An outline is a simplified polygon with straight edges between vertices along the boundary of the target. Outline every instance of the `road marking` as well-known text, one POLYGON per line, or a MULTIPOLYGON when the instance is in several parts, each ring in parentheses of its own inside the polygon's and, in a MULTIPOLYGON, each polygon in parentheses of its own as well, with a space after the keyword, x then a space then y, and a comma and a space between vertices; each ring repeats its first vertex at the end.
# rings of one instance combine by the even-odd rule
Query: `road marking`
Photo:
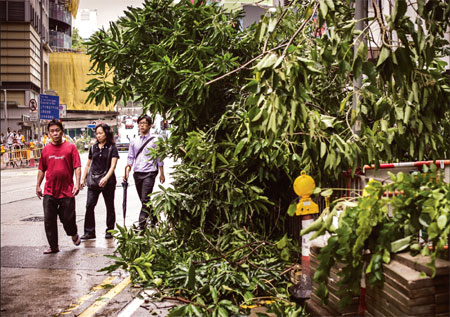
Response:
POLYGON ((145 299, 143 298, 136 297, 133 301, 126 306, 124 310, 119 313, 118 317, 128 317, 132 315, 145 301, 145 299))
POLYGON ((145 301, 146 299, 150 298, 150 296, 156 293, 156 290, 146 290, 148 291, 144 291, 140 292, 138 296, 130 303, 126 306, 124 310, 121 311, 117 317, 128 317, 132 315, 145 301))
POLYGON ((71 311, 79 307, 80 306, 87 300, 94 296, 95 292, 104 288, 104 286, 109 285, 115 280, 117 276, 109 276, 100 284, 93 287, 89 292, 89 293, 78 298, 75 304, 74 303, 70 304, 68 308, 63 312, 58 315, 65 315, 71 313, 71 311))
POLYGON ((82 317, 89 317, 93 316, 102 308, 114 297, 124 290, 131 282, 131 280, 129 276, 128 276, 107 293, 101 297, 94 303, 79 315, 77 316, 82 317))

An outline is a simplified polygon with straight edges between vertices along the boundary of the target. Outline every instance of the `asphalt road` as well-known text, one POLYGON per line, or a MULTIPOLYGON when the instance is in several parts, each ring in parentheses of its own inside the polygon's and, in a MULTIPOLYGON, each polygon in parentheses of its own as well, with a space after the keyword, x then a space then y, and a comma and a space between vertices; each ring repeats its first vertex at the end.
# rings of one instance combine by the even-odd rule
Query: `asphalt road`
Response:
MULTIPOLYGON (((112 263, 104 255, 113 253, 116 241, 104 239, 106 224, 106 211, 104 201, 100 198, 95 211, 97 239, 82 242, 80 246, 74 246, 70 237, 66 236, 61 223, 58 224, 60 253, 48 255, 42 253, 48 246, 44 228, 42 201, 35 196, 37 168, 1 170, 1 305, 0 312, 1 316, 52 316, 62 314, 72 316, 78 315, 83 316, 139 316, 153 310, 159 315, 165 315, 164 310, 158 310, 158 303, 149 309, 141 299, 136 302, 136 296, 139 290, 131 286, 126 272, 114 272, 108 276, 98 270, 112 263)), ((120 158, 116 170, 117 184, 115 201, 116 211, 116 222, 123 224, 122 210, 123 192, 121 185, 127 153, 120 153, 120 158)), ((130 226, 138 220, 140 204, 131 176, 129 180, 126 226, 130 226)), ((83 228, 87 191, 85 188, 76 198, 76 218, 79 235, 83 234, 83 228)), ((171 180, 170 173, 173 161, 165 159, 166 182, 163 186, 170 186, 171 180)), ((81 155, 83 169, 87 160, 87 152, 81 155)), ((160 185, 158 176, 155 189, 160 185)))

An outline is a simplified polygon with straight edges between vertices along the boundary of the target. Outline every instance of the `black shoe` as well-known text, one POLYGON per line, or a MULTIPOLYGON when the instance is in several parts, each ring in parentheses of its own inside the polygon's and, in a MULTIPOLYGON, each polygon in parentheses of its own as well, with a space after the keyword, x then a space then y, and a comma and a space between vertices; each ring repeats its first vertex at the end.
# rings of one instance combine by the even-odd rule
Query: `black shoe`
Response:
POLYGON ((86 233, 82 236, 81 237, 82 240, 95 239, 96 237, 96 235, 92 233, 86 233))
POLYGON ((105 239, 112 239, 113 237, 114 236, 110 233, 108 231, 105 235, 105 239))

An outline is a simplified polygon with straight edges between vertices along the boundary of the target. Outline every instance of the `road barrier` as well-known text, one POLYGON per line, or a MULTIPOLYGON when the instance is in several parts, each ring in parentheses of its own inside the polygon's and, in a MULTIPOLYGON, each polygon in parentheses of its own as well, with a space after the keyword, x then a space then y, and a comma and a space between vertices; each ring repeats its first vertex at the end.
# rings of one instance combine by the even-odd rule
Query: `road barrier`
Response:
POLYGON ((9 167, 13 168, 28 167, 35 167, 35 162, 40 159, 43 145, 39 144, 33 145, 24 145, 14 144, 8 148, 2 147, 2 150, 0 158, 0 166, 2 170, 9 167))

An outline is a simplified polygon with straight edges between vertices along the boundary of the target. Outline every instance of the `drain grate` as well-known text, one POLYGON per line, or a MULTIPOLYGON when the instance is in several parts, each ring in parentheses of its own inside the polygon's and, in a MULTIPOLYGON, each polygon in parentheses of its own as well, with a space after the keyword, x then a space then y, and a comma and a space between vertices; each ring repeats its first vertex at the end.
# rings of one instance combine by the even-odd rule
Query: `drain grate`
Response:
POLYGON ((23 219, 20 221, 36 222, 42 222, 44 221, 44 217, 38 216, 34 216, 36 217, 31 217, 23 219))

